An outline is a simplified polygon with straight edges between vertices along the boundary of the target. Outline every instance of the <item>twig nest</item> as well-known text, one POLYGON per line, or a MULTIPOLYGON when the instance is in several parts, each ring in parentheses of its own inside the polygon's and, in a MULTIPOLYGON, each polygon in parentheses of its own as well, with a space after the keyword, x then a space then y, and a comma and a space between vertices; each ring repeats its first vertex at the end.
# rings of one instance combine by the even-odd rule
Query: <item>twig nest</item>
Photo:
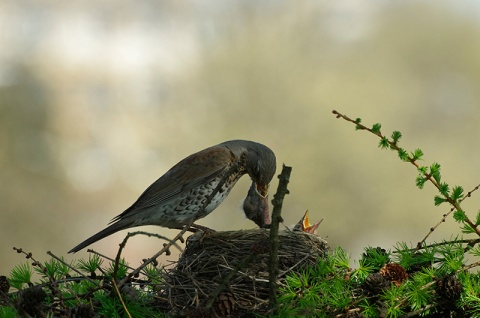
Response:
MULTIPOLYGON (((270 243, 268 230, 256 229, 237 231, 215 232, 198 239, 189 239, 184 252, 174 268, 166 272, 165 282, 168 287, 165 296, 169 301, 174 313, 180 315, 186 315, 190 312, 201 310, 209 310, 219 316, 226 317, 231 316, 239 317, 257 312, 267 305, 269 290, 269 259, 270 243)), ((318 259, 326 256, 328 249, 327 242, 315 235, 302 232, 285 230, 279 233, 279 267, 278 284, 282 283, 288 273, 298 271, 306 266, 316 264, 318 259)))

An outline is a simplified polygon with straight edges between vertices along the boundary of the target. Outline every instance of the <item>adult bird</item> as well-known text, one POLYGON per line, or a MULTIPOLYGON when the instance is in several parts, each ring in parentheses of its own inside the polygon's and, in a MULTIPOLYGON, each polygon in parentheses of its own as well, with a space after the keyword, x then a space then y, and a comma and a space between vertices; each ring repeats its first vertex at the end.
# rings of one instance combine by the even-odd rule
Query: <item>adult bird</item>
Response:
POLYGON ((74 253, 97 241, 121 230, 144 225, 156 225, 171 228, 180 228, 206 216, 221 204, 236 183, 244 174, 248 174, 252 180, 252 185, 245 200, 244 207, 247 217, 261 227, 266 227, 269 222, 268 197, 268 186, 276 170, 276 158, 272 150, 262 144, 251 141, 241 140, 230 140, 205 149, 191 155, 182 160, 174 166, 145 190, 135 203, 119 215, 112 219, 109 226, 73 248, 68 253, 74 253), (208 199, 212 200, 203 208, 208 199), (221 187, 216 189, 222 183, 221 187))

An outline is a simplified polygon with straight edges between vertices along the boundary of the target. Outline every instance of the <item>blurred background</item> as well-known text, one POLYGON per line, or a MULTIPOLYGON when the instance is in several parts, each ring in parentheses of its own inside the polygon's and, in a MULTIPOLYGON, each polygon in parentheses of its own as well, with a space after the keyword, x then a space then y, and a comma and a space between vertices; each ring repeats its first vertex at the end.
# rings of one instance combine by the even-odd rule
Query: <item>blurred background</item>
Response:
MULTIPOLYGON (((283 213, 286 225, 294 225, 308 208, 313 220, 325 218, 318 231, 333 247, 341 245, 357 259, 366 245, 391 248, 396 241, 419 242, 450 208, 433 206, 434 187, 428 183, 422 191, 415 187, 416 169, 400 161, 395 153, 377 149, 378 139, 370 133, 354 131, 354 126, 332 115, 333 108, 353 118, 360 117, 368 127, 380 121, 385 135, 399 129, 404 135, 401 145, 409 150, 422 148, 426 165, 439 161, 445 181, 470 190, 480 183, 479 157, 480 115, 480 6, 478 1, 172 1, 4 1, 0 2, 0 274, 4 275, 25 258, 11 250, 14 245, 32 253, 39 260, 47 260, 46 250, 70 260, 88 255, 85 250, 73 256, 65 254, 69 249, 106 226, 110 220, 134 202, 143 190, 182 158, 201 149, 231 139, 248 139, 266 144, 276 152, 280 173, 282 162, 293 167, 289 194, 285 199, 283 213)), ((254 228, 244 216, 240 206, 249 186, 248 177, 243 177, 225 203, 198 223, 221 231, 254 228)), ((130 240, 124 255, 133 266, 157 252, 163 242, 156 239, 138 236, 130 240)), ((103 254, 114 256, 126 230, 91 246, 103 254)), ((428 241, 448 239, 461 233, 450 217, 428 241)), ((480 193, 476 193, 462 205, 472 218, 479 209, 480 193)), ((157 227, 140 228, 172 237, 176 232, 157 227)), ((271 187, 274 194, 278 183, 275 177, 271 187)))

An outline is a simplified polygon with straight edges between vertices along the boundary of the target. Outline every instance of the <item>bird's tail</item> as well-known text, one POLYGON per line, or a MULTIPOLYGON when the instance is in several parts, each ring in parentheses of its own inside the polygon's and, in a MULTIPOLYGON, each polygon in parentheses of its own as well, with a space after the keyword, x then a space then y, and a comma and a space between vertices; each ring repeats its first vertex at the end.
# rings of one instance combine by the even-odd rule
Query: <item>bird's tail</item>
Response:
POLYGON ((104 238, 121 230, 129 228, 133 226, 133 222, 129 220, 125 219, 116 222, 112 224, 106 228, 92 236, 76 246, 76 247, 72 248, 68 253, 75 253, 88 246, 104 238))

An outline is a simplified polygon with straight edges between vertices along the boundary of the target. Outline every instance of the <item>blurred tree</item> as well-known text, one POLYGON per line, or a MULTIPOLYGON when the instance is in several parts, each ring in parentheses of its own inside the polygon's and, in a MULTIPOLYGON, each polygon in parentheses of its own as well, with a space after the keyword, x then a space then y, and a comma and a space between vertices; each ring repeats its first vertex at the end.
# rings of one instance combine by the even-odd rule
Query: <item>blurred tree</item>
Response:
POLYGON ((45 86, 27 66, 18 65, 12 68, 7 84, 0 87, 0 172, 1 170, 0 196, 2 219, 0 223, 0 230, 4 247, 10 247, 25 244, 32 246, 44 239, 46 229, 56 224, 55 215, 61 211, 64 199, 63 183, 57 167, 58 163, 52 151, 49 129, 49 102, 45 86))

